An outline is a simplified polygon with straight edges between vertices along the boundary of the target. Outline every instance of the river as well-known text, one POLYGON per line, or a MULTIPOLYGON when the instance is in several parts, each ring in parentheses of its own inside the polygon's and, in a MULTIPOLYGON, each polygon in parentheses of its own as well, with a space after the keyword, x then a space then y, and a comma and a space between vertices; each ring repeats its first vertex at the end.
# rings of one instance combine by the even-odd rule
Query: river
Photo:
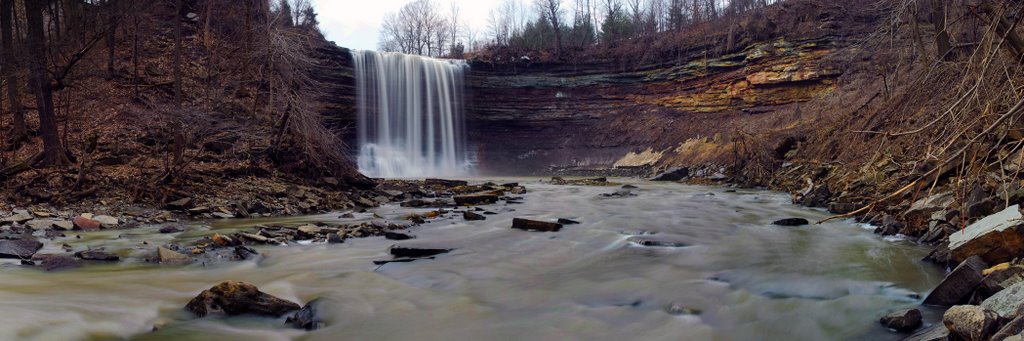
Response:
MULTIPOLYGON (((773 226, 772 220, 799 216, 813 221, 828 216, 825 212, 793 206, 782 193, 624 180, 636 186, 634 197, 601 197, 617 187, 559 186, 539 183, 536 179, 517 179, 529 189, 521 204, 501 204, 484 207, 494 213, 484 221, 467 221, 453 213, 411 230, 416 239, 396 242, 382 238, 350 239, 346 243, 259 247, 263 260, 170 267, 128 261, 52 273, 11 265, 0 267, 0 340, 121 340, 374 340, 399 339, 442 340, 768 340, 897 339, 901 336, 883 329, 876 319, 892 309, 916 306, 922 296, 943 278, 940 269, 920 261, 928 250, 905 241, 882 239, 861 225, 846 220, 799 227, 773 226), (195 319, 181 308, 200 291, 228 278, 256 284, 263 291, 301 304, 318 297, 328 298, 327 327, 312 333, 289 328, 280 320, 252 317, 195 319), (433 246, 456 249, 435 259, 376 266, 371 261, 390 258, 386 249, 392 244, 433 246), (509 229, 513 216, 547 220, 570 218, 581 222, 550 234, 509 229), (631 235, 685 243, 685 247, 652 247, 630 242, 631 235), (164 327, 150 333, 156 323, 164 327)), ((157 234, 156 227, 92 233, 70 244, 75 248, 101 243, 125 256, 141 255, 174 238, 188 239, 256 224, 295 224, 312 221, 347 222, 371 219, 369 212, 348 220, 338 214, 278 219, 193 222, 186 233, 175 236, 157 234)), ((407 213, 428 211, 388 205, 370 211, 395 221, 407 213)), ((926 322, 935 323, 935 311, 925 310, 926 322)), ((45 252, 59 252, 59 245, 47 245, 45 252)))

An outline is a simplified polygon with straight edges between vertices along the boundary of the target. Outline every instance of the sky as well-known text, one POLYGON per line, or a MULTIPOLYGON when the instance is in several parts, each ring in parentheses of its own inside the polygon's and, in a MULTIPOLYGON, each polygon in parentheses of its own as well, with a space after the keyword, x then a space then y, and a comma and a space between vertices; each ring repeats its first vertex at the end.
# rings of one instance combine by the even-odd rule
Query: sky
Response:
MULTIPOLYGON (((312 0, 321 29, 328 39, 343 47, 357 49, 376 50, 378 38, 382 20, 386 13, 398 11, 401 7, 412 0, 312 0)), ((460 8, 460 21, 465 22, 479 30, 486 28, 488 15, 491 9, 498 7, 502 0, 435 0, 443 14, 449 13, 450 3, 455 2, 460 8)))

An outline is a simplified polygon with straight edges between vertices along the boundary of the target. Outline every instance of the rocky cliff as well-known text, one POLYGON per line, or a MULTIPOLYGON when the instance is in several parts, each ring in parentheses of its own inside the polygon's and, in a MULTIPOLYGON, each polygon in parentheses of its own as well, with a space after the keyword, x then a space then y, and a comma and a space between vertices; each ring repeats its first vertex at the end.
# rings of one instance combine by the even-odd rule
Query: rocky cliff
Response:
POLYGON ((526 63, 495 65, 473 62, 469 79, 471 98, 469 114, 471 137, 476 146, 480 170, 492 174, 525 174, 619 172, 646 168, 703 164, 711 162, 729 153, 732 140, 746 131, 785 128, 771 122, 780 112, 790 112, 804 102, 830 93, 836 89, 836 79, 843 71, 831 64, 831 56, 849 44, 839 38, 823 37, 807 40, 788 40, 784 38, 755 44, 739 52, 714 58, 695 56, 676 62, 628 68, 612 64, 532 64, 526 63))

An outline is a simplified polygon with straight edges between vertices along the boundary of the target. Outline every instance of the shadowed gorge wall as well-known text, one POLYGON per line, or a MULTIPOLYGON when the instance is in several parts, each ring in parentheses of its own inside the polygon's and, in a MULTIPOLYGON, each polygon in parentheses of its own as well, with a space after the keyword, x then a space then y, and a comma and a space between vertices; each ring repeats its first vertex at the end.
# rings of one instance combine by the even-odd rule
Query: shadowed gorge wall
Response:
POLYGON ((538 174, 606 172, 613 168, 627 173, 644 167, 709 163, 730 151, 726 142, 743 129, 779 128, 764 121, 774 114, 835 91, 840 69, 831 65, 828 58, 845 44, 829 38, 799 41, 777 40, 756 44, 740 52, 716 58, 693 58, 684 62, 625 69, 609 64, 569 65, 565 64, 505 65, 473 64, 469 79, 472 100, 469 112, 471 139, 476 143, 480 168, 485 174, 538 174))

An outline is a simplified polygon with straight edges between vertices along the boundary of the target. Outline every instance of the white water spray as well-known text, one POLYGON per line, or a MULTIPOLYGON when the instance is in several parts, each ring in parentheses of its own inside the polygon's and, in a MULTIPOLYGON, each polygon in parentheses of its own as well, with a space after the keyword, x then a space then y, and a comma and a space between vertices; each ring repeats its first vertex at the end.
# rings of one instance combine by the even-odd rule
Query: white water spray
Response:
POLYGON ((467 64, 463 61, 441 60, 419 56, 369 51, 352 51, 356 74, 358 97, 358 130, 359 148, 358 165, 361 172, 369 177, 403 178, 465 175, 471 166, 467 159, 463 110, 463 79, 467 64))

